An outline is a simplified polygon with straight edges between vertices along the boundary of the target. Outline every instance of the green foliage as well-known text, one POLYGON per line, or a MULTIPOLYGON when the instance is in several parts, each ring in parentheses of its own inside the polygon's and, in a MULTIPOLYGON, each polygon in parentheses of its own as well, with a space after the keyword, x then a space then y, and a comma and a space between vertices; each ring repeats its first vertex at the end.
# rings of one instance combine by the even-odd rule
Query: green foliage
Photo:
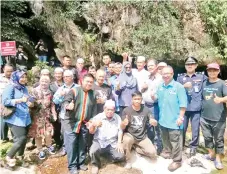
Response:
POLYGON ((54 70, 53 67, 48 66, 47 63, 48 62, 45 62, 35 61, 35 65, 32 69, 27 72, 28 78, 28 86, 31 86, 37 82, 38 79, 39 81, 40 75, 40 71, 43 69, 48 69, 50 72, 52 78, 54 70))
POLYGON ((6 155, 8 151, 12 146, 12 143, 10 142, 6 142, 8 143, 1 143, 0 146, 0 159, 3 159, 6 155))
POLYGON ((209 0, 205 1, 201 1, 200 4, 200 9, 201 15, 205 23, 206 29, 208 33, 209 33, 213 40, 214 45, 217 47, 218 51, 217 57, 227 60, 227 2, 225 1, 214 1, 209 0))
POLYGON ((183 57, 182 54, 183 50, 181 42, 183 42, 182 35, 182 28, 180 20, 178 19, 179 13, 177 9, 173 6, 172 2, 159 2, 158 5, 154 3, 148 2, 141 2, 137 3, 134 3, 134 5, 139 11, 140 16, 141 15, 142 19, 139 27, 132 29, 130 36, 127 42, 132 41, 132 45, 131 52, 137 54, 141 54, 152 57, 160 59, 165 58, 177 58, 179 59, 183 57))

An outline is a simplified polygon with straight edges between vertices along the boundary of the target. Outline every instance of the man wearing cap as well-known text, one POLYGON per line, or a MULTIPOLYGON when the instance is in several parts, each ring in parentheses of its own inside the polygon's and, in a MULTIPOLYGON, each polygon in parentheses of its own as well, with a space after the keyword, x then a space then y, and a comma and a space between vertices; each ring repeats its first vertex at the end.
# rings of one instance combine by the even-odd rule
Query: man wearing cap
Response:
POLYGON ((198 61, 196 58, 192 57, 188 57, 185 61, 185 65, 186 73, 180 74, 178 74, 178 76, 177 81, 181 83, 184 87, 186 90, 188 101, 188 105, 185 113, 184 122, 184 128, 183 145, 185 145, 185 141, 187 129, 189 121, 190 120, 191 121, 192 131, 192 139, 189 144, 190 150, 188 157, 194 156, 196 154, 196 150, 198 146, 199 142, 199 138, 200 120, 201 111, 202 99, 202 86, 203 82, 208 78, 202 73, 196 72, 195 71, 198 65, 198 61))
POLYGON ((224 81, 218 78, 218 74, 220 73, 220 66, 216 63, 207 64, 208 80, 203 83, 202 92, 203 99, 202 104, 201 120, 200 121, 201 127, 205 142, 205 146, 208 150, 208 154, 203 156, 207 159, 213 161, 216 168, 220 170, 224 168, 220 158, 224 155, 224 135, 226 124, 226 107, 225 102, 227 102, 227 87, 224 81))
POLYGON ((120 116, 114 113, 115 111, 115 102, 112 100, 107 100, 105 103, 104 107, 104 111, 95 116, 87 125, 89 128, 89 132, 94 135, 94 137, 92 145, 90 149, 90 152, 91 162, 93 166, 92 169, 92 174, 97 174, 99 169, 101 166, 100 158, 101 154, 106 154, 115 162, 119 161, 123 161, 125 159, 124 154, 122 143, 123 132, 120 126, 121 122, 121 120, 120 116))
POLYGON ((162 74, 162 69, 168 65, 164 62, 160 62, 159 64, 158 62, 157 69, 158 73, 161 74, 162 74))

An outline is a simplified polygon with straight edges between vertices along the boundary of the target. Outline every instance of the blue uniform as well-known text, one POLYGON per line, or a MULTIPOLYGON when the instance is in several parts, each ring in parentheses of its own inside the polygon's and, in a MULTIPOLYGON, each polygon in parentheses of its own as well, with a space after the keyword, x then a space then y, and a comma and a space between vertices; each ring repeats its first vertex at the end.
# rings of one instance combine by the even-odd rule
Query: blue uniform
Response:
POLYGON ((188 104, 185 115, 184 120, 184 136, 183 141, 185 145, 185 136, 187 129, 189 121, 190 120, 191 120, 192 132, 192 139, 189 145, 190 147, 195 149, 198 147, 199 141, 199 137, 200 119, 202 103, 202 85, 203 83, 207 78, 208 77, 203 74, 205 73, 199 72, 194 73, 191 77, 186 74, 187 73, 179 74, 178 75, 177 81, 181 83, 183 85, 187 82, 191 82, 192 86, 192 88, 190 89, 186 89, 187 92, 188 104))

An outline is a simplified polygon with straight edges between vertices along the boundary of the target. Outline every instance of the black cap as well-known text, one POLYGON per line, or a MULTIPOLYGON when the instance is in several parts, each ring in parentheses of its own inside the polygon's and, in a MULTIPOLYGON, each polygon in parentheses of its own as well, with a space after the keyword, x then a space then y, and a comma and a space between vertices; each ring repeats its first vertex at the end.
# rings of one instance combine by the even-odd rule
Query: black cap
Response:
POLYGON ((193 57, 189 57, 185 59, 185 64, 197 64, 198 62, 199 61, 195 58, 193 57))

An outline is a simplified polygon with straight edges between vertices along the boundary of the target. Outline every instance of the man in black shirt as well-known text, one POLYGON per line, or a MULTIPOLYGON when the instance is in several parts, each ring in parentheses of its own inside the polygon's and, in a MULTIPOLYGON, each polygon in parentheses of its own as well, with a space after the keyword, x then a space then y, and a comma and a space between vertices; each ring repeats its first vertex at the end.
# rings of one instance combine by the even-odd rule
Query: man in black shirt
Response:
POLYGON ((148 121, 151 125, 155 126, 157 125, 157 121, 155 120, 151 114, 150 110, 145 106, 141 104, 142 102, 142 95, 140 92, 136 92, 132 94, 132 106, 130 106, 124 109, 122 115, 122 120, 121 127, 124 131, 123 141, 123 145, 126 152, 126 159, 127 163, 125 167, 126 168, 131 168, 131 164, 129 162, 131 151, 132 146, 134 145, 137 153, 147 156, 151 158, 155 158, 156 156, 156 150, 152 143, 147 136, 147 131, 146 124, 148 121))
POLYGON ((38 56, 39 60, 39 61, 44 62, 48 61, 47 60, 47 56, 48 50, 45 45, 42 39, 40 39, 36 46, 35 47, 35 48, 37 51, 38 56))
POLYGON ((208 80, 203 83, 202 95, 203 95, 202 107, 201 120, 201 127, 203 134, 205 142, 205 146, 208 150, 209 154, 203 155, 206 159, 214 161, 215 167, 220 170, 223 169, 223 165, 221 161, 221 158, 224 153, 224 135, 226 124, 226 112, 227 92, 227 87, 224 81, 218 78, 218 74, 220 73, 220 66, 216 63, 207 64, 208 80))
POLYGON ((18 70, 22 70, 27 71, 27 63, 28 57, 24 55, 23 46, 19 45, 16 55, 16 69, 18 70))

